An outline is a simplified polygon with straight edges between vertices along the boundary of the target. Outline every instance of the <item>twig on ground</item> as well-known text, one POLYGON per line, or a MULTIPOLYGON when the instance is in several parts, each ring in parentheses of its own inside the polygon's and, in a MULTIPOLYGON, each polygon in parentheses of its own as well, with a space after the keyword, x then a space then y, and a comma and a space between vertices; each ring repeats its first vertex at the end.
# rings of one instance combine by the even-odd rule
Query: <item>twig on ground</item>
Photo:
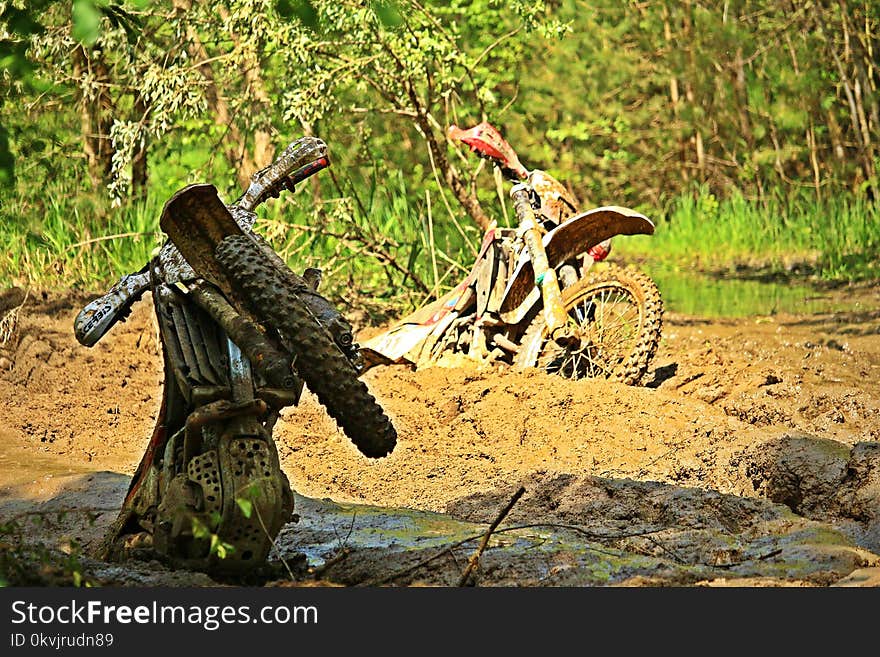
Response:
POLYGON ((339 544, 338 550, 342 550, 346 549, 348 541, 352 534, 356 519, 357 515, 356 509, 352 514, 351 521, 347 532, 344 538, 340 538, 339 534, 336 530, 336 527, 333 528, 334 534, 339 544))
POLYGON ((742 559, 738 561, 725 564, 715 564, 703 562, 700 565, 718 569, 727 569, 739 566, 749 562, 766 560, 767 559, 777 556, 784 551, 780 548, 776 548, 764 554, 749 558, 742 559))
POLYGON ((502 511, 498 515, 488 529, 475 552, 472 554, 464 571, 458 583, 459 587, 465 586, 471 574, 476 568, 493 532, 508 514, 516 503, 525 492, 525 487, 520 487, 502 511))
POLYGON ((534 523, 509 527, 495 532, 498 533, 515 530, 543 527, 566 529, 580 533, 590 538, 604 540, 615 540, 648 535, 666 530, 669 527, 663 527, 613 534, 605 534, 599 533, 589 530, 577 525, 558 523, 534 523))
POLYGON ((313 579, 317 581, 321 579, 322 577, 330 568, 344 560, 351 554, 351 548, 343 547, 331 558, 327 560, 320 566, 313 571, 313 579))
POLYGON ((282 554, 280 548, 279 548, 275 538, 269 533, 267 528, 256 505, 253 505, 253 510, 256 514, 258 520, 262 529, 271 542, 272 547, 286 570, 292 582, 296 580, 296 579, 287 561, 282 554))
MULTIPOLYGON (((664 527, 617 534, 600 534, 576 525, 556 523, 531 523, 512 526, 494 530, 495 534, 517 531, 525 529, 546 528, 556 528, 565 529, 577 532, 591 538, 603 540, 613 540, 646 535, 663 531, 668 528, 664 527)), ((377 586, 394 580, 410 573, 448 554, 455 559, 453 550, 473 541, 484 538, 485 532, 477 535, 471 536, 445 547, 432 555, 421 560, 407 567, 379 578, 360 583, 358 586, 377 586)), ((611 556, 620 556, 619 554, 598 548, 587 544, 585 548, 590 551, 611 556)))
POLYGON ((454 549, 474 540, 480 537, 480 536, 469 537, 446 547, 434 554, 412 565, 400 570, 395 571, 385 576, 358 584, 358 586, 378 586, 394 580, 412 572, 448 554, 453 554, 454 549))
POLYGON ((671 557, 676 563, 683 565, 689 563, 681 557, 673 550, 659 541, 655 538, 651 536, 647 536, 647 539, 653 544, 671 557))

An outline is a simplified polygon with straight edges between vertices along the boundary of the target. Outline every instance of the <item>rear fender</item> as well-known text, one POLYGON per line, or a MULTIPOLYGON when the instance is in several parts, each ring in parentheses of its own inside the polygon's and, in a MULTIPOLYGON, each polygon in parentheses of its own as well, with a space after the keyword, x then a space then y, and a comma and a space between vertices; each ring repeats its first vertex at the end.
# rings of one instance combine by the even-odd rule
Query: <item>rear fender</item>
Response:
MULTIPOLYGON (((554 268, 600 243, 617 235, 653 234, 655 226, 647 217, 630 209, 617 206, 604 206, 575 215, 544 235, 543 242, 550 267, 554 268)), ((524 250, 506 287, 499 311, 500 317, 504 322, 514 325, 522 321, 540 297, 540 290, 535 284, 534 271, 528 252, 524 250)))

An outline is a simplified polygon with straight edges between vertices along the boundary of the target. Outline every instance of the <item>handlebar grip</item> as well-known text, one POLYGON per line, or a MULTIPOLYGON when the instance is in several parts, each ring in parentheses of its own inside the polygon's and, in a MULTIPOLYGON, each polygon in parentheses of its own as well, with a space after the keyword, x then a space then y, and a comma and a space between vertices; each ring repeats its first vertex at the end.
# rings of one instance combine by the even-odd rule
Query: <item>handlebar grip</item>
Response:
POLYGON ((290 174, 289 178, 291 186, 299 183, 323 169, 328 167, 330 163, 329 157, 326 155, 304 166, 290 174))
POLYGON ((279 157, 271 164, 253 175, 247 191, 233 204, 251 213, 261 203, 270 197, 277 197, 281 190, 290 186, 329 165, 326 145, 322 140, 312 137, 303 137, 291 143, 279 157), (299 180, 293 178, 300 174, 299 180))

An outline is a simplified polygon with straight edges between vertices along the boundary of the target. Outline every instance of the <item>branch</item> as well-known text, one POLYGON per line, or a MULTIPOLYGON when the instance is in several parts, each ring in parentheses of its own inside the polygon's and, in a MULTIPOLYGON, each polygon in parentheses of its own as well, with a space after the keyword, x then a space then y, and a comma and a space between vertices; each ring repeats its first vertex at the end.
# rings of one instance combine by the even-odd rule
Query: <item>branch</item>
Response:
POLYGON ((481 556, 484 551, 493 532, 508 514, 516 503, 525 492, 525 487, 520 487, 506 506, 499 514, 488 529, 476 551, 472 555, 469 560, 467 566, 458 583, 459 587, 465 586, 471 574, 478 564, 481 556))
POLYGON ((416 113, 410 110, 391 108, 375 108, 351 107, 347 111, 354 113, 368 113, 389 114, 393 114, 413 118, 418 117, 416 113))
MULTIPOLYGON (((614 534, 599 534, 576 525, 556 523, 532 523, 512 526, 501 529, 496 529, 494 533, 502 533, 535 528, 557 528, 571 530, 594 539, 614 540, 639 536, 645 536, 662 531, 668 528, 664 527, 614 534)), ((436 560, 448 554, 453 555, 453 550, 475 540, 482 538, 485 534, 479 534, 461 540, 446 547, 434 554, 408 567, 391 573, 383 577, 360 583, 358 586, 377 586, 394 580, 436 560)), ((586 549, 598 553, 618 557, 618 554, 587 545, 586 549)))

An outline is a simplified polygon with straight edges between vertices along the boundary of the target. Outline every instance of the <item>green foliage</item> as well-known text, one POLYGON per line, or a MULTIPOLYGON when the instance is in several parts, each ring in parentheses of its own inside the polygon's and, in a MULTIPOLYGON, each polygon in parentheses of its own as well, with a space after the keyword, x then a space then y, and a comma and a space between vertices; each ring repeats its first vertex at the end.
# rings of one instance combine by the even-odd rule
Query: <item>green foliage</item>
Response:
POLYGON ((246 498, 241 498, 237 497, 235 501, 237 505, 240 509, 242 513, 246 518, 250 518, 253 512, 253 504, 251 500, 246 498))
POLYGON ((480 236, 460 202, 474 198, 490 217, 502 217, 489 169, 446 140, 446 127, 488 120, 500 127, 527 167, 543 168, 566 182, 582 205, 627 204, 653 216, 671 207, 651 244, 710 243, 705 252, 738 258, 757 251, 812 253, 824 275, 844 278, 867 276, 876 253, 876 213, 869 200, 878 196, 880 76, 876 62, 880 16, 872 4, 847 0, 837 3, 659 1, 647 4, 612 0, 397 0, 231 0, 223 5, 180 1, 172 8, 157 0, 40 0, 0 3, 0 104, 0 250, 0 281, 95 288, 142 264, 161 240, 156 220, 166 197, 190 181, 210 180, 228 200, 238 195, 245 177, 298 134, 313 133, 328 142, 334 167, 292 197, 262 208, 259 226, 294 267, 321 266, 330 290, 341 299, 376 299, 402 310, 444 290, 468 267, 480 236), (715 202, 712 228, 696 225, 715 202))
POLYGON ((216 557, 220 559, 225 559, 229 554, 235 550, 235 546, 222 540, 219 535, 214 532, 219 525, 220 521, 219 513, 215 511, 205 521, 196 516, 192 516, 192 534, 193 538, 208 542, 208 554, 216 557))
POLYGON ((880 279, 877 262, 880 258, 880 207, 859 198, 835 197, 821 202, 807 195, 784 199, 774 198, 762 202, 750 201, 739 193, 720 201, 704 186, 692 195, 682 196, 672 202, 666 216, 659 222, 654 236, 620 239, 615 242, 615 251, 623 257, 649 257, 657 263, 733 273, 743 267, 767 272, 812 274, 828 280, 880 279))
MULTIPOLYGON (((212 152, 228 154, 254 147, 254 132, 264 130, 288 139, 301 128, 318 132, 344 156, 343 166, 370 166, 376 152, 389 167, 429 166, 424 138, 440 139, 448 123, 466 124, 486 118, 500 124, 527 160, 561 175, 586 202, 660 203, 700 182, 723 194, 735 189, 760 196, 769 187, 814 184, 842 191, 863 189, 874 194, 878 95, 877 12, 863 2, 793 4, 749 0, 721 5, 695 2, 620 3, 616 0, 525 1, 457 0, 450 2, 323 0, 232 0, 221 12, 202 2, 169 13, 166 4, 154 1, 77 0, 71 4, 43 0, 20 8, 6 2, 1 19, 9 31, 0 55, 15 80, 22 81, 36 62, 41 78, 55 83, 51 97, 73 97, 82 103, 100 102, 114 108, 106 138, 114 143, 109 190, 120 198, 131 191, 129 167, 138 148, 161 149, 164 142, 205 134, 219 111, 228 128, 217 131, 212 152), (229 102, 222 112, 217 97, 229 102)), ((69 121, 50 138, 75 148, 77 120, 69 121)), ((411 181, 411 197, 419 200, 434 183, 431 178, 411 181)), ((46 111, 61 109, 49 102, 46 111)))
POLYGON ((92 0, 74 0, 72 8, 72 27, 71 34, 74 39, 87 46, 94 46, 101 34, 102 10, 105 3, 97 3, 92 0))
POLYGON ((69 183, 57 182, 35 190, 32 196, 21 196, 0 206, 0 222, 4 227, 0 234, 0 284, 71 286, 75 288, 96 289, 122 274, 141 268, 163 239, 158 226, 162 203, 152 197, 113 209, 108 199, 91 195, 69 183))

